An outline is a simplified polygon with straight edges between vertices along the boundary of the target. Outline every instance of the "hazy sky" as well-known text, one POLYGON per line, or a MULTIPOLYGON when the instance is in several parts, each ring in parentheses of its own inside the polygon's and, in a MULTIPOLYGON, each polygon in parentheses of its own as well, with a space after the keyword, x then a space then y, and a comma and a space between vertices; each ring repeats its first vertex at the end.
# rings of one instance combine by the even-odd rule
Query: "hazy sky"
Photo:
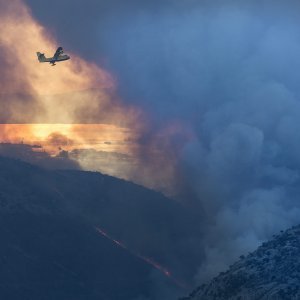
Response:
MULTIPOLYGON (((125 105, 132 105, 146 113, 148 122, 139 143, 162 149, 171 157, 175 173, 179 176, 182 195, 193 195, 202 208, 204 234, 201 238, 201 245, 205 250, 205 255, 195 277, 198 282, 204 281, 224 268, 240 255, 255 248, 261 242, 280 230, 299 223, 300 211, 299 187, 300 155, 300 75, 300 57, 299 4, 295 1, 216 1, 149 1, 115 1, 52 0, 49 4, 35 0, 27 0, 33 14, 57 39, 61 46, 109 72, 116 82, 116 92, 125 105)), ((146 153, 140 153, 147 165, 154 159, 146 153)))

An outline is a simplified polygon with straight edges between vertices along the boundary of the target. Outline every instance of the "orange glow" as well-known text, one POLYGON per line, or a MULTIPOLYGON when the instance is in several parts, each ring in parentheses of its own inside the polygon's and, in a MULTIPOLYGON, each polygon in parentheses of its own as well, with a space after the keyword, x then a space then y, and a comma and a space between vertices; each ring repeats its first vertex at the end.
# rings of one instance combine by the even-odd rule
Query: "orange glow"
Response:
POLYGON ((82 169, 100 171, 115 176, 131 180, 149 187, 158 189, 169 194, 176 184, 176 159, 170 139, 182 130, 179 124, 171 125, 155 136, 151 135, 145 145, 140 145, 139 141, 148 124, 143 113, 135 107, 124 104, 116 94, 116 83, 113 77, 107 72, 94 63, 87 61, 80 57, 70 49, 64 49, 71 56, 71 60, 59 63, 54 68, 47 63, 39 63, 36 54, 37 50, 48 56, 52 56, 58 46, 61 46, 49 32, 33 18, 29 9, 21 0, 0 0, 0 24, 1 28, 0 43, 0 77, 0 142, 36 144, 41 145, 45 151, 54 156, 61 150, 71 151, 77 149, 92 149, 97 151, 116 152, 128 155, 128 159, 123 157, 115 156, 114 164, 106 157, 97 157, 92 152, 76 154, 71 158, 77 160, 82 169))
MULTIPOLYGON (((59 63, 54 68, 47 63, 39 63, 35 52, 39 51, 48 56, 52 56, 59 45, 53 36, 33 18, 29 9, 21 0, 14 0, 8 1, 0 0, 1 9, 0 16, 1 35, 0 40, 0 61, 4 62, 0 71, 0 106, 0 142, 36 144, 42 146, 44 150, 53 155, 57 154, 61 149, 69 151, 76 149, 93 149, 97 151, 117 152, 131 154, 133 147, 131 141, 136 140, 140 130, 138 120, 140 113, 138 109, 123 104, 115 92, 115 82, 111 75, 92 62, 87 62, 69 49, 64 49, 71 56, 71 60, 59 63)), ((118 168, 115 163, 114 168, 118 168)))
POLYGON ((0 72, 1 77, 0 88, 1 101, 6 107, 9 112, 9 119, 5 118, 5 123, 46 123, 50 124, 57 123, 71 124, 90 123, 107 123, 124 126, 129 126, 136 123, 136 118, 139 113, 136 108, 123 105, 115 94, 115 82, 111 75, 93 63, 85 61, 69 49, 65 51, 71 55, 71 60, 59 63, 53 68, 47 63, 38 63, 36 52, 40 51, 47 56, 52 56, 59 44, 31 15, 28 7, 19 0, 4 1, 0 0, 1 7, 0 18, 1 33, 0 40, 1 59, 5 61, 0 72))
POLYGON ((129 249, 125 244, 113 238, 107 234, 107 232, 102 229, 98 227, 95 227, 96 231, 114 243, 118 246, 124 249, 129 252, 133 255, 139 258, 156 269, 158 270, 166 276, 170 278, 175 284, 182 288, 186 288, 187 287, 172 276, 171 272, 152 259, 142 255, 129 249))
POLYGON ((121 128, 114 125, 102 124, 0 124, 0 142, 34 144, 42 146, 44 150, 53 155, 57 154, 61 150, 71 151, 75 149, 93 149, 97 151, 117 152, 120 153, 129 154, 134 145, 132 142, 128 142, 128 139, 132 138, 133 134, 128 128, 121 128))
MULTIPOLYGON (((6 9, 1 14, 0 24, 2 33, 0 37, 1 48, 6 49, 8 62, 17 69, 22 71, 16 79, 20 81, 29 81, 32 91, 41 95, 51 95, 92 88, 111 88, 114 84, 112 79, 109 74, 94 64, 85 61, 75 54, 71 53, 71 61, 64 62, 59 64, 55 67, 51 68, 49 64, 45 63, 39 63, 36 54, 37 51, 44 52, 49 56, 53 55, 58 45, 54 38, 39 24, 33 19, 27 6, 18 0, 12 0, 3 5, 6 9)), ((24 92, 24 86, 21 87, 15 86, 13 84, 2 86, 2 93, 15 92, 24 92)))

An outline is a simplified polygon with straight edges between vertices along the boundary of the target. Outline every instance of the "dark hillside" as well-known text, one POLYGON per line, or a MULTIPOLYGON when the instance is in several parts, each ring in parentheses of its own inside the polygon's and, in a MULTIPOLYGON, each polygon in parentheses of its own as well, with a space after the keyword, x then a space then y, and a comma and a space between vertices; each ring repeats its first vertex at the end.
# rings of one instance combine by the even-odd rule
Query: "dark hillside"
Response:
POLYGON ((215 299, 222 300, 240 300, 244 299, 255 300, 259 299, 264 300, 272 299, 277 300, 292 300, 300 299, 300 226, 296 226, 275 236, 271 241, 263 243, 257 250, 246 256, 241 256, 239 261, 232 265, 226 272, 222 272, 210 282, 199 287, 187 297, 181 300, 211 300, 215 299))
POLYGON ((185 210, 183 206, 165 197, 161 194, 131 183, 98 173, 78 171, 50 171, 16 160, 0 157, 0 235, 1 239, 0 256, 0 299, 39 299, 86 299, 133 300, 141 296, 159 300, 153 294, 153 286, 157 280, 168 290, 179 293, 181 288, 171 279, 133 254, 137 253, 149 257, 171 271, 177 279, 189 280, 186 264, 190 267, 197 258, 197 254, 192 252, 188 259, 184 253, 185 240, 191 239, 198 234, 198 226, 194 226, 197 219, 194 215, 185 210), (130 251, 125 250, 97 232, 96 227, 102 228, 113 237, 127 245, 130 251))

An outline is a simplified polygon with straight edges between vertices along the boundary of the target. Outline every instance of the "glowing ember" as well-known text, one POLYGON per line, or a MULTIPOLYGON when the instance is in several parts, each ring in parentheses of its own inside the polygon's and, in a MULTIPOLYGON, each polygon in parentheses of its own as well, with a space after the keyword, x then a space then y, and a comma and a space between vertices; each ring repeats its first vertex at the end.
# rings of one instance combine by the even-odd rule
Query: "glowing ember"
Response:
POLYGON ((122 242, 115 239, 110 236, 102 229, 98 227, 96 227, 97 232, 101 233, 100 234, 108 239, 114 243, 118 246, 124 249, 133 255, 139 258, 159 271, 169 278, 177 285, 182 288, 187 289, 186 285, 180 282, 172 276, 171 272, 152 259, 148 257, 144 256, 137 252, 135 252, 130 249, 123 243, 122 242))

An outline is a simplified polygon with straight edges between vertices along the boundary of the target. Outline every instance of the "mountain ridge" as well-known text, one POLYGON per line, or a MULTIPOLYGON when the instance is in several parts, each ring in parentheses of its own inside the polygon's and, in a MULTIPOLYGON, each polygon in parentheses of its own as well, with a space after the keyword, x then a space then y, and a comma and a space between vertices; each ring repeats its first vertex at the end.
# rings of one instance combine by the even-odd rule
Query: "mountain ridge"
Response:
POLYGON ((139 256, 149 258, 171 272, 172 277, 185 281, 193 277, 188 266, 192 268, 197 257, 196 251, 188 256, 184 255, 188 241, 198 235, 199 229, 195 224, 198 219, 180 204, 158 193, 132 183, 99 173, 73 170, 48 170, 15 159, 0 157, 0 236, 2 244, 0 251, 0 298, 18 300, 86 299, 91 300, 97 299, 110 300, 161 299, 161 293, 171 299, 183 293, 183 289, 171 278, 139 256), (125 244, 128 250, 121 247, 97 232, 96 227, 103 229, 113 238, 125 244))
POLYGON ((238 261, 229 267, 228 271, 222 272, 208 283, 200 286, 191 293, 188 297, 180 298, 180 300, 210 300, 214 299, 243 300, 253 300, 260 299, 265 300, 269 299, 280 300, 293 300, 300 299, 300 225, 298 225, 286 230, 276 235, 269 241, 265 242, 253 252, 250 253, 246 256, 242 255, 238 261))

